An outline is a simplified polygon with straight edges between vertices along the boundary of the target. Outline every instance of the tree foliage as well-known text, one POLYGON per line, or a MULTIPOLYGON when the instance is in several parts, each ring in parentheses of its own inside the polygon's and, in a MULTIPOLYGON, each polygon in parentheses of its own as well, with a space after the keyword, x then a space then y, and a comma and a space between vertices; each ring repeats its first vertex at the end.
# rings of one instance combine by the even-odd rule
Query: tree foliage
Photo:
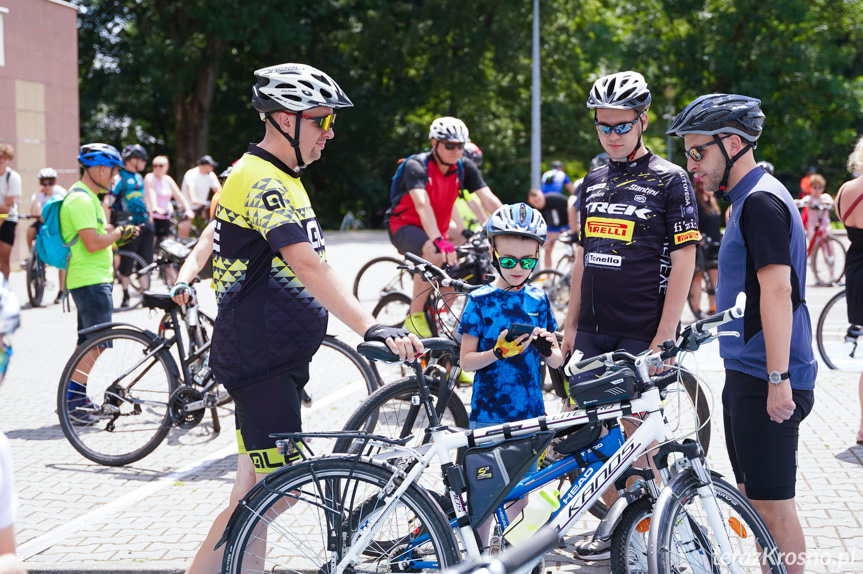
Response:
MULTIPOLYGON (((529 184, 530 156, 531 2, 428 0, 333 0, 317 2, 259 0, 252 5, 238 0, 83 0, 79 23, 82 124, 83 139, 123 144, 138 141, 174 159, 176 171, 187 169, 201 153, 210 153, 225 165, 240 156, 264 131, 249 102, 254 69, 293 60, 314 65, 336 78, 356 105, 340 113, 333 142, 303 178, 325 226, 337 224, 345 210, 381 211, 387 204, 389 180, 399 159, 426 147, 428 125, 435 116, 454 115, 464 119, 487 159, 482 171, 492 189, 505 201, 522 200, 529 184)), ((665 153, 664 131, 669 104, 675 112, 700 94, 716 91, 737 92, 761 98, 768 122, 756 156, 771 161, 792 190, 806 165, 818 165, 833 190, 846 176, 843 165, 857 135, 863 132, 863 13, 860 0, 541 0, 542 116, 544 164, 558 158, 566 162, 571 176, 579 177, 599 149, 591 116, 584 106, 592 82, 603 74, 632 68, 645 74, 655 96, 646 141, 657 152, 665 153)), ((675 160, 681 162, 683 145, 676 141, 675 160)))

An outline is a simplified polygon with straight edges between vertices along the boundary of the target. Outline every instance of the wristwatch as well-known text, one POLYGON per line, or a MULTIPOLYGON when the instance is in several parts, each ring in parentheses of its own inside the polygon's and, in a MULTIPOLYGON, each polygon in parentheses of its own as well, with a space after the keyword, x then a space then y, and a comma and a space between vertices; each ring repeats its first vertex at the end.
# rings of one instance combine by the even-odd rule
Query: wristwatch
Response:
POLYGON ((788 371, 780 373, 779 371, 771 371, 768 376, 768 381, 773 384, 776 385, 780 384, 782 381, 790 379, 790 374, 788 371))

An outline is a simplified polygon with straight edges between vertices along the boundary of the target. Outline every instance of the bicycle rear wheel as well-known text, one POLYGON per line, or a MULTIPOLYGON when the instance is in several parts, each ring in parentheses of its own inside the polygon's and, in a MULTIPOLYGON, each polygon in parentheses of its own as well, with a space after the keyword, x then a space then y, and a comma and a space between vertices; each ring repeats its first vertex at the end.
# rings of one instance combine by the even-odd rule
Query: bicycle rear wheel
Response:
MULTIPOLYGON (((696 574, 713 574, 730 571, 722 561, 716 535, 708 519, 705 503, 711 501, 702 497, 703 488, 692 470, 680 474, 664 489, 656 502, 649 530, 647 559, 652 573, 665 574, 685 572, 696 574)), ((785 569, 779 558, 779 550, 766 525, 748 500, 732 485, 713 474, 712 485, 707 487, 715 494, 710 497, 718 504, 723 529, 730 541, 730 549, 743 572, 762 573, 762 555, 769 572, 776 574, 784 573, 785 569)))
POLYGON ((44 293, 46 280, 45 270, 45 266, 38 255, 35 242, 34 242, 27 260, 27 266, 26 270, 27 280, 27 288, 28 298, 32 307, 40 307, 44 293))
POLYGON ((73 447, 86 458, 103 465, 118 466, 132 463, 145 457, 161 443, 171 428, 168 405, 169 399, 178 386, 176 367, 168 352, 163 350, 149 356, 152 345, 150 338, 140 332, 128 329, 117 329, 103 332, 84 342, 76 351, 65 367, 58 390, 57 407, 61 428, 73 447))
POLYGON ((143 291, 150 289, 150 274, 140 274, 140 271, 148 265, 140 255, 134 252, 122 250, 114 252, 114 284, 112 293, 113 307, 114 312, 124 311, 138 307, 142 301, 143 291), (120 274, 120 269, 124 271, 128 270, 128 287, 129 301, 124 307, 123 303, 124 294, 123 287, 123 280, 120 274))
MULTIPOLYGON (((388 497, 387 488, 392 486, 393 470, 366 462, 336 459, 315 459, 288 467, 267 479, 263 487, 256 491, 231 522, 223 556, 222 573, 235 574, 246 572, 331 572, 358 540, 372 520, 380 518, 388 497)), ((411 484, 383 520, 379 530, 369 545, 362 549, 354 563, 345 572, 414 572, 443 569, 459 562, 457 546, 452 530, 440 508, 421 488, 411 484)))
POLYGON ((353 286, 353 294, 364 306, 371 307, 383 296, 394 291, 412 291, 412 279, 409 273, 402 269, 398 269, 398 265, 404 265, 404 259, 388 256, 383 256, 371 260, 362 267, 355 278, 353 286))
POLYGON ((810 265, 816 280, 819 285, 832 285, 840 281, 844 274, 845 270, 846 252, 844 247, 838 239, 830 236, 825 236, 820 242, 816 244, 810 257, 810 265))
POLYGON ((863 368, 863 349, 857 350, 858 340, 863 331, 859 326, 853 326, 848 320, 846 294, 844 290, 830 299, 822 311, 819 317, 816 330, 816 341, 819 353, 823 361, 830 369, 857 372, 863 368))
POLYGON ((567 310, 569 306, 571 277, 555 269, 543 269, 531 275, 529 282, 533 285, 543 290, 548 296, 551 306, 553 314, 558 325, 558 330, 562 331, 564 329, 567 310))

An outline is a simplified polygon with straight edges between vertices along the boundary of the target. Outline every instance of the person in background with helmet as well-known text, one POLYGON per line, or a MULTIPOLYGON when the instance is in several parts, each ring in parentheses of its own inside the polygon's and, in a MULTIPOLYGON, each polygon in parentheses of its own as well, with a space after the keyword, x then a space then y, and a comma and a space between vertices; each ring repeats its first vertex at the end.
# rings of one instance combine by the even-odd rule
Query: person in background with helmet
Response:
MULTIPOLYGON (((127 224, 115 227, 106 222, 105 213, 96 191, 109 192, 109 187, 123 162, 119 152, 112 146, 100 143, 82 145, 78 159, 83 172, 81 179, 70 187, 60 209, 60 228, 63 241, 71 245, 66 277, 66 288, 74 301, 77 311, 78 347, 89 337, 79 333, 82 329, 98 324, 110 322, 112 315, 113 254, 112 247, 115 243, 125 243, 133 239, 137 232, 137 227, 127 224)), ((93 412, 92 403, 86 393, 88 372, 79 371, 76 382, 71 383, 67 403, 73 424, 80 425, 95 424, 99 419, 93 412)), ((93 364, 84 360, 81 364, 93 364)))
POLYGON ((551 164, 552 169, 545 172, 541 178, 541 191, 544 193, 562 193, 564 189, 571 195, 574 190, 573 184, 568 175, 563 170, 565 165, 560 161, 553 161, 551 164))
MULTIPOLYGON (((543 358, 552 370, 563 362, 554 332, 557 327, 547 294, 542 290, 527 283, 531 273, 536 267, 540 249, 546 238, 546 225, 540 212, 523 203, 502 206, 492 214, 487 229, 493 252, 493 263, 499 274, 494 282, 470 293, 458 328, 462 335, 460 367, 468 371, 475 371, 471 403, 470 428, 474 429, 503 423, 544 416, 545 410, 541 386, 540 362, 543 358), (533 325, 533 330, 507 341, 509 330, 515 324, 533 325)), ((527 502, 527 498, 507 509, 508 517, 515 518, 527 502)), ((481 540, 486 543, 490 520, 480 527, 481 540)))
MULTIPOLYGON (((14 469, 9 442, 6 436, 0 431, 0 574, 26 574, 24 566, 15 553, 16 544, 14 524, 17 510, 14 481, 14 469)), ((13 334, 20 324, 20 307, 17 297, 9 288, 5 277, 0 276, 0 338, 0 385, 4 380, 12 353, 11 343, 5 336, 13 334)))
MULTIPOLYGON (((56 184, 57 172, 53 168, 47 167, 42 169, 36 174, 40 184, 40 189, 31 196, 30 205, 30 215, 34 217, 34 221, 27 231, 27 245, 31 246, 41 228, 43 223, 42 214, 42 210, 45 204, 51 199, 57 197, 63 198, 67 193, 66 189, 56 184)), ((58 293, 54 303, 59 303, 62 299, 64 291, 65 269, 58 269, 58 293)))
POLYGON ((10 271, 10 258, 15 236, 18 218, 18 209, 17 200, 22 194, 22 180, 20 174, 8 166, 15 156, 15 150, 10 144, 0 143, 0 221, 3 221, 0 225, 0 271, 8 278, 10 271))
POLYGON ((707 94, 696 99, 674 118, 666 134, 684 138, 688 170, 700 176, 706 189, 731 200, 734 209, 719 250, 719 282, 717 288, 717 308, 732 308, 740 291, 747 295, 744 317, 719 327, 720 331, 739 332, 739 337, 720 337, 720 354, 725 361, 726 377, 722 398, 727 449, 739 490, 752 502, 772 533, 790 573, 804 572, 805 538, 794 506, 800 424, 812 409, 817 366, 813 354, 810 316, 805 301, 806 259, 805 233, 790 192, 778 181, 756 165, 754 151, 766 120, 758 99, 734 94, 707 94))
MULTIPOLYGON (((155 206, 150 204, 150 200, 145 191, 144 179, 141 174, 147 165, 147 152, 141 145, 133 144, 125 147, 121 153, 123 163, 111 193, 105 197, 104 206, 108 212, 111 223, 115 225, 129 223, 138 227, 138 235, 124 248, 140 255, 147 264, 153 262, 155 229, 152 220, 152 212, 155 206)), ((124 257, 117 271, 120 276, 123 293, 121 304, 122 308, 128 307, 130 302, 129 290, 133 259, 124 257)))
MULTIPOLYGON (((684 170, 649 151, 643 143, 642 135, 647 126, 651 95, 643 75, 629 71, 603 76, 593 84, 586 106, 594 111, 595 126, 600 143, 610 158, 610 163, 587 173, 582 184, 581 231, 573 266, 571 294, 564 334, 563 351, 577 350, 589 357, 621 348, 635 355, 646 350, 656 351, 663 342, 674 339, 692 279, 699 236, 696 204, 689 178, 684 170)), ((575 556, 585 560, 608 559, 610 540, 594 538, 577 542, 575 556)), ((595 377, 595 372, 576 376, 569 385, 595 377)), ((609 504, 617 498, 617 492, 610 488, 603 498, 609 504)))
MULTIPOLYGON (((455 265, 457 261, 455 246, 447 237, 451 218, 460 223, 461 219, 455 206, 456 199, 462 189, 476 194, 486 211, 492 213, 502 205, 483 180, 479 170, 473 162, 462 160, 463 149, 470 140, 467 126, 459 119, 452 117, 439 117, 432 122, 429 135, 431 151, 412 156, 405 162, 399 193, 391 208, 392 213, 387 223, 390 240, 401 254, 412 253, 437 265, 455 265), (463 168, 463 181, 459 181, 459 162, 463 168)), ((432 336, 423 310, 429 291, 420 277, 414 277, 412 302, 405 323, 406 328, 421 337, 432 336)))
MULTIPOLYGON (((329 311, 368 341, 384 342, 402 361, 424 351, 420 340, 403 330, 377 324, 327 263, 324 236, 300 178, 305 167, 319 159, 332 137, 336 110, 353 106, 345 92, 326 73, 304 64, 288 63, 256 70, 251 103, 266 126, 263 141, 252 145, 235 165, 223 188, 215 214, 213 266, 218 312, 211 341, 210 364, 217 380, 228 390, 236 405, 235 417, 239 447, 238 469, 228 505, 216 518, 187 572, 209 574, 220 570, 224 547, 215 548, 238 501, 259 481, 289 462, 277 452, 270 433, 302 431, 300 397, 309 376, 309 363, 326 335, 329 311)), ((170 294, 177 299, 188 297, 189 286, 178 282, 170 294)))

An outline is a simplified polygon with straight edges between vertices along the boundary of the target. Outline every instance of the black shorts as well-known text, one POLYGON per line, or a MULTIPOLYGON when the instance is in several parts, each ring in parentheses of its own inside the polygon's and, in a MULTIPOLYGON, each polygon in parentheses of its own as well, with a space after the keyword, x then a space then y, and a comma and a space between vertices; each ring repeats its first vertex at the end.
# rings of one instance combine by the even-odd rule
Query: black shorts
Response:
POLYGON ((846 265, 845 279, 847 310, 849 323, 857 325, 863 325, 863 265, 853 264, 855 265, 846 265))
POLYGON ((422 256, 422 247, 429 239, 425 231, 419 227, 410 225, 406 225, 398 229, 394 232, 390 232, 390 238, 391 242, 401 254, 410 253, 418 256, 422 256))
MULTIPOLYGON (((154 251, 154 228, 152 223, 148 221, 140 225, 138 236, 134 238, 128 243, 120 247, 121 250, 134 252, 141 256, 148 265, 153 261, 154 251)), ((118 271, 121 276, 129 276, 133 270, 133 260, 127 257, 122 259, 118 271)))
POLYGON ((273 433, 301 431, 301 392, 309 379, 309 365, 305 364, 260 382, 237 388, 228 390, 236 405, 235 418, 240 454, 248 454, 254 464, 256 473, 266 474, 275 471, 286 464, 285 458, 278 453, 274 440, 268 436, 273 433))
POLYGON ((5 220, 0 227, 0 241, 1 241, 10 245, 14 244, 16 225, 17 227, 17 221, 11 221, 5 220))
POLYGON ((31 228, 35 229, 37 234, 41 229, 43 223, 37 219, 31 224, 30 228, 31 228))
POLYGON ((171 236, 172 232, 172 225, 170 220, 166 219, 154 219, 153 222, 155 232, 156 242, 157 244, 171 236))
POLYGON ((726 445, 737 483, 745 485, 747 498, 758 500, 787 500, 795 497, 796 474, 798 462, 798 444, 800 424, 810 412, 814 404, 814 391, 792 389, 796 408, 791 418, 779 424, 771 421, 766 409, 769 382, 738 371, 726 370, 726 380, 722 398, 726 445))

